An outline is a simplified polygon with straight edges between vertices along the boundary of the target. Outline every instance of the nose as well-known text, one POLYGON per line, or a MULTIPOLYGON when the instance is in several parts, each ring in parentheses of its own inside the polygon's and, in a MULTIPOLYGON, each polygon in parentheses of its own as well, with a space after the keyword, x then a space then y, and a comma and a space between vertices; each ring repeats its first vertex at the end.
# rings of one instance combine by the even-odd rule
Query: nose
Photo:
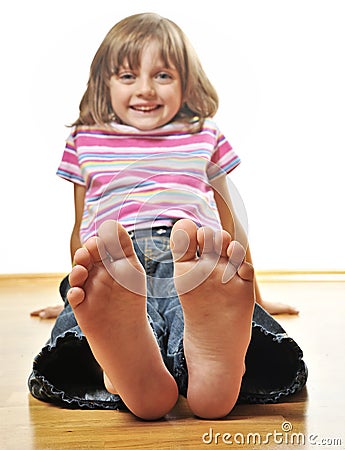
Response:
POLYGON ((149 77, 140 77, 138 80, 137 91, 137 95, 143 97, 148 97, 150 98, 155 96, 155 90, 153 80, 149 77))

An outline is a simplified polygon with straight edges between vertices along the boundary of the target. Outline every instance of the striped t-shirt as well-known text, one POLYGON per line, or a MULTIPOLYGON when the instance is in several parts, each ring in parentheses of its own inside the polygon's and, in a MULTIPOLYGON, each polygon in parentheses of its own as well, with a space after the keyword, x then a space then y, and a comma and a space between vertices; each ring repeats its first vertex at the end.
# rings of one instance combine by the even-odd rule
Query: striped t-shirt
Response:
POLYGON ((129 230, 166 225, 171 225, 172 221, 182 218, 190 218, 199 225, 220 228, 220 222, 210 181, 229 172, 239 164, 239 159, 228 142, 211 119, 206 119, 201 130, 196 131, 196 124, 171 123, 153 131, 142 131, 129 126, 112 123, 110 129, 104 129, 94 126, 84 126, 74 128, 68 139, 57 173, 60 177, 86 187, 86 194, 80 236, 82 243, 95 234, 100 224, 105 220, 112 219, 118 220, 129 230))

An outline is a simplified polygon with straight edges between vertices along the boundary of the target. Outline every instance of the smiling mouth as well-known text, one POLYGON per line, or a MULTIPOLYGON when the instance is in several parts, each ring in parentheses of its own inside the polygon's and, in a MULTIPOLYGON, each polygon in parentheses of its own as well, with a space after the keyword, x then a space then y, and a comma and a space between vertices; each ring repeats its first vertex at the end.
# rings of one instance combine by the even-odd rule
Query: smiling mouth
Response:
POLYGON ((160 106, 162 105, 134 105, 129 107, 135 111, 146 113, 148 113, 156 110, 162 107, 160 106))

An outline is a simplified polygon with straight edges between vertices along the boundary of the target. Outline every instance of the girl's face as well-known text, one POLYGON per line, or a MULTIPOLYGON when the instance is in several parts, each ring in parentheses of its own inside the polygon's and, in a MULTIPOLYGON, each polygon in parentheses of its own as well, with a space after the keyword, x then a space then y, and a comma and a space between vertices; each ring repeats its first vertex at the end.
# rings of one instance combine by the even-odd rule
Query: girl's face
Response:
POLYGON ((129 65, 125 61, 123 66, 119 68, 118 73, 112 76, 110 80, 110 94, 112 107, 115 114, 123 123, 144 131, 153 130, 166 124, 171 121, 181 108, 182 102, 182 90, 181 81, 178 71, 172 66, 167 68, 161 58, 159 48, 157 42, 151 42, 143 49, 139 68, 135 69, 130 69, 129 65))

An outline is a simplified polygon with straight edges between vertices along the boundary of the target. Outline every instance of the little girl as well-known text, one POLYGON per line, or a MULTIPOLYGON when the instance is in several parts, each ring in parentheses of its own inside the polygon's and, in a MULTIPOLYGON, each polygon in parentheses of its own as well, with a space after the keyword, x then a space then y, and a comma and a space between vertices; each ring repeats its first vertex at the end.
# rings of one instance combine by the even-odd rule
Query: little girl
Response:
POLYGON ((291 311, 283 305, 277 306, 263 302, 259 293, 245 236, 233 211, 225 177, 239 164, 239 159, 224 136, 210 118, 217 112, 218 98, 187 38, 176 24, 155 14, 138 14, 122 20, 109 31, 93 59, 88 85, 80 105, 80 115, 67 142, 57 174, 74 183, 75 223, 71 238, 72 272, 61 282, 60 291, 66 305, 55 323, 49 342, 35 359, 29 385, 32 395, 39 399, 71 407, 115 409, 128 409, 138 417, 154 420, 163 416, 175 405, 179 394, 186 396, 193 413, 199 417, 215 419, 226 416, 237 402, 265 403, 278 401, 302 389, 306 382, 307 372, 300 348, 268 313, 291 311))

